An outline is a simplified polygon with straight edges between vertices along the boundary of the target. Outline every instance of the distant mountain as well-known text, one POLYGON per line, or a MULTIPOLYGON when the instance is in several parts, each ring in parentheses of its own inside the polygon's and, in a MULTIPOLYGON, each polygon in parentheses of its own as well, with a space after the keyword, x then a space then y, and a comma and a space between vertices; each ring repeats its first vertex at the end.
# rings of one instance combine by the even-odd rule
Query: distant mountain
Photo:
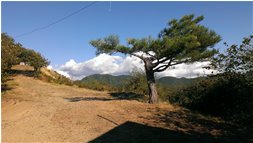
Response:
MULTIPOLYGON (((124 85, 124 84, 127 80, 131 78, 131 76, 129 75, 125 75, 115 76, 108 74, 96 74, 85 77, 79 81, 83 82, 87 82, 96 80, 97 81, 111 85, 115 87, 118 87, 124 85)), ((166 86, 184 85, 189 85, 191 84, 199 78, 179 78, 167 76, 168 77, 164 77, 157 79, 156 83, 166 86)))
POLYGON ((115 87, 118 87, 123 85, 128 78, 129 80, 131 76, 127 75, 113 76, 114 75, 104 74, 93 74, 95 75, 91 75, 84 78, 79 81, 83 82, 87 82, 95 80, 101 82, 101 83, 105 83, 111 85, 115 87))

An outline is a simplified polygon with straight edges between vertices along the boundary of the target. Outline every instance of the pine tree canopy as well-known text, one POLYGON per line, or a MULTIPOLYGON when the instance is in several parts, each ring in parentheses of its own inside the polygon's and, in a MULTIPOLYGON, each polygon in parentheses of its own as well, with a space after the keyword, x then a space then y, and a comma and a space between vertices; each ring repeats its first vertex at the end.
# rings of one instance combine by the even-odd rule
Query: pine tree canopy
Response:
POLYGON ((183 63, 188 63, 197 61, 204 60, 213 56, 218 51, 212 47, 221 40, 220 36, 213 31, 202 25, 199 23, 205 18, 202 16, 196 17, 192 14, 193 15, 187 15, 178 20, 174 19, 169 22, 166 28, 165 28, 159 33, 157 38, 148 37, 141 39, 137 39, 131 38, 127 39, 128 45, 121 45, 119 41, 119 37, 116 35, 111 35, 103 39, 93 40, 89 43, 97 49, 96 54, 106 53, 111 54, 118 52, 131 55, 138 57, 144 61, 151 61, 154 72, 160 72, 166 69, 171 66, 183 63))

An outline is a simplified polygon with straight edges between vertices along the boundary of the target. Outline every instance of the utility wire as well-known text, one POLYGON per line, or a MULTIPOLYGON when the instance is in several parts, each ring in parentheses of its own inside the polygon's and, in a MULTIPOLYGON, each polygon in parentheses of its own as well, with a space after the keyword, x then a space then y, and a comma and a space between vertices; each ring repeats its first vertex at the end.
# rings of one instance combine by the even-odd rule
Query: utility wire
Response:
POLYGON ((76 11, 75 11, 68 15, 64 16, 64 17, 53 22, 44 26, 36 28, 28 32, 23 33, 14 37, 15 38, 17 38, 25 36, 41 30, 48 28, 58 23, 63 21, 72 16, 90 7, 96 3, 96 2, 97 1, 93 2, 87 5, 76 11))

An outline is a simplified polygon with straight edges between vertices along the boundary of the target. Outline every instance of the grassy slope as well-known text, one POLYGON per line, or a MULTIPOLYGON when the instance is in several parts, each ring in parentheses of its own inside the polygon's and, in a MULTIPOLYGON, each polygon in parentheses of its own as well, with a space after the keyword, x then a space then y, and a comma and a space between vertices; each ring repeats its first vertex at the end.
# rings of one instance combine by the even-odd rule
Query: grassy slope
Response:
MULTIPOLYGON (((39 73, 38 78, 44 81, 54 83, 69 85, 73 85, 73 81, 64 76, 60 74, 55 71, 48 69, 44 67, 40 69, 40 75, 39 73)), ((11 73, 14 74, 20 74, 28 76, 34 76, 34 68, 30 66, 26 65, 15 65, 10 69, 12 69, 11 73)))

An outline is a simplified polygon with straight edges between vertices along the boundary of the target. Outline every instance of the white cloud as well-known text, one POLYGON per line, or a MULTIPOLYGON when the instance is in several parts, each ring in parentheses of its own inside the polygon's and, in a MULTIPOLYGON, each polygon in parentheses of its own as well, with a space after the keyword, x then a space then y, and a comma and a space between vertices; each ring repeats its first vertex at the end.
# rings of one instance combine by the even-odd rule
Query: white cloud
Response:
POLYGON ((50 65, 48 65, 47 68, 48 69, 50 70, 54 68, 50 65))
POLYGON ((69 78, 71 78, 71 77, 67 72, 59 70, 56 70, 56 72, 69 78))
POLYGON ((86 76, 94 74, 111 74, 115 75, 128 74, 129 71, 136 66, 144 67, 140 64, 141 60, 135 57, 131 57, 127 56, 128 57, 123 58, 119 56, 113 56, 106 54, 100 54, 100 55, 92 59, 83 62, 77 63, 76 61, 72 59, 60 66, 55 68, 55 70, 59 73, 69 77, 73 79, 80 79, 86 76))
MULTIPOLYGON (((128 74, 132 69, 136 67, 139 68, 144 69, 144 65, 142 61, 138 58, 133 56, 128 56, 124 57, 116 56, 105 54, 100 54, 100 55, 89 60, 78 63, 74 61, 76 60, 70 59, 69 61, 62 65, 55 68, 54 69, 59 73, 66 76, 76 80, 77 79, 81 79, 86 76, 94 74, 108 74, 117 75, 128 74)), ((197 63, 189 64, 181 64, 174 67, 176 68, 171 68, 166 70, 166 71, 158 73, 158 77, 168 76, 181 77, 187 77, 189 78, 199 76, 199 75, 210 74, 212 71, 201 68, 204 66, 208 66, 209 62, 195 62, 197 63)))
POLYGON ((202 68, 209 65, 211 63, 209 62, 194 62, 196 63, 188 64, 183 64, 177 65, 157 74, 159 78, 160 77, 166 76, 181 77, 194 78, 194 77, 206 75, 211 74, 213 71, 214 73, 217 72, 213 70, 209 70, 202 68))

